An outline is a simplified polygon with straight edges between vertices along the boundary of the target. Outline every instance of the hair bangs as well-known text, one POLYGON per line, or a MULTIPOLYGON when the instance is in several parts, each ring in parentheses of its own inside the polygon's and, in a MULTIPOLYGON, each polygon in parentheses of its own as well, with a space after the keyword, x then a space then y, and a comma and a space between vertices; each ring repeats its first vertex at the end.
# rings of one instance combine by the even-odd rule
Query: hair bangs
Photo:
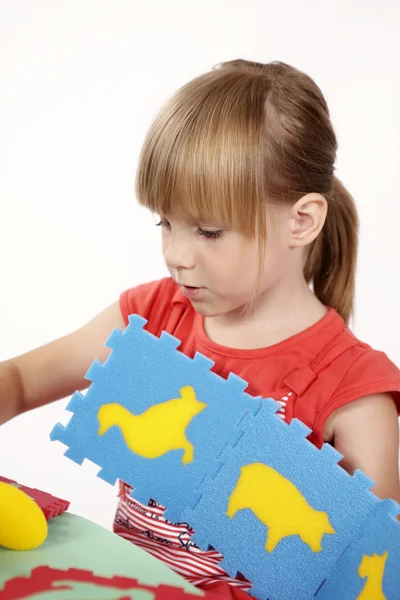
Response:
POLYGON ((160 112, 154 121, 145 140, 140 157, 136 179, 136 193, 140 204, 163 216, 174 216, 197 222, 214 224, 237 230, 249 237, 256 236, 256 224, 260 222, 265 205, 264 182, 264 120, 265 89, 261 79, 252 77, 247 73, 229 72, 223 74, 217 71, 208 73, 190 82, 180 89, 160 112))

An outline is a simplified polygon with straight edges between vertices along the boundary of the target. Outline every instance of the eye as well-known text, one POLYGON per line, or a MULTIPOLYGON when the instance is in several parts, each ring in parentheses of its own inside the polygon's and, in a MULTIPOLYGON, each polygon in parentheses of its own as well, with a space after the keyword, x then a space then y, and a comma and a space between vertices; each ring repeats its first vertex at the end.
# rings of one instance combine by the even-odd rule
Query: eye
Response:
POLYGON ((164 219, 161 219, 157 224, 156 222, 156 226, 165 227, 170 227, 170 225, 168 221, 164 219))
POLYGON ((214 230, 216 231, 209 230, 205 230, 198 228, 196 232, 198 235, 206 237, 208 239, 217 239, 223 236, 223 230, 214 230))

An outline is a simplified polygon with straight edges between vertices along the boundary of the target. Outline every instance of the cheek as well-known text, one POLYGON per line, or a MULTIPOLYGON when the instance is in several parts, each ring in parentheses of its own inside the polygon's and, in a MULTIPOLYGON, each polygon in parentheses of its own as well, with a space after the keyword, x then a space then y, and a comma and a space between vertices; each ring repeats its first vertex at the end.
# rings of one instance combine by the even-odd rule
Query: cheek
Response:
POLYGON ((168 253, 170 246, 170 237, 168 232, 163 230, 161 240, 161 247, 162 255, 168 269, 170 270, 170 268, 168 265, 168 253))
POLYGON ((163 226, 161 229, 161 246, 163 254, 165 253, 168 243, 168 233, 163 226))
POLYGON ((258 261, 256 249, 253 245, 244 242, 242 243, 233 245, 225 248, 221 254, 215 256, 212 263, 214 272, 217 272, 222 280, 230 283, 233 288, 237 287, 242 289, 245 287, 250 287, 254 285, 255 279, 257 277, 258 261))
POLYGON ((266 248, 263 267, 261 277, 261 284, 264 288, 275 284, 289 273, 290 265, 289 261, 290 256, 279 240, 277 244, 271 244, 266 248))

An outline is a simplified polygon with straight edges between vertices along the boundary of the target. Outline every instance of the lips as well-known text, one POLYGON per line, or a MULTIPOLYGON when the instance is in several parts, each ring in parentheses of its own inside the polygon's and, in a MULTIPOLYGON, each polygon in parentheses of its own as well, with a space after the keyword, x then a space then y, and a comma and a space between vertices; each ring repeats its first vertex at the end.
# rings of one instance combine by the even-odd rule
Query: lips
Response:
POLYGON ((201 296, 205 289, 206 288, 190 286, 185 286, 180 284, 180 288, 183 295, 190 299, 192 299, 197 298, 201 296))

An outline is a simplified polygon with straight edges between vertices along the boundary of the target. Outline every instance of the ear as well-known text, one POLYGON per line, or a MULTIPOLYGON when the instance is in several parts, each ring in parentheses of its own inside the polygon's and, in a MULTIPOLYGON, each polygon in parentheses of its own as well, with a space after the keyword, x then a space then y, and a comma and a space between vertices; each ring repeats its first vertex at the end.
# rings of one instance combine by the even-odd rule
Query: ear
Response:
POLYGON ((307 246, 318 236, 324 225, 326 218, 328 208, 327 201, 324 196, 318 193, 308 193, 300 198, 296 203, 289 208, 290 230, 290 234, 289 247, 296 247, 307 246))

